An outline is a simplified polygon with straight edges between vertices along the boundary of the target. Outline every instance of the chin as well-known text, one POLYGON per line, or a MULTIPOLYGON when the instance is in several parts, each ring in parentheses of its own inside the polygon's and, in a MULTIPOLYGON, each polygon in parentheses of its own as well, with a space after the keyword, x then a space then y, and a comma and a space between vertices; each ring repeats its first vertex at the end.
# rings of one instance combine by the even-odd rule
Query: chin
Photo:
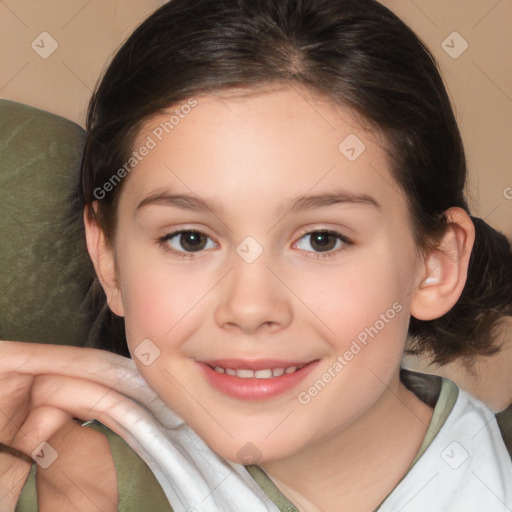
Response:
POLYGON ((295 449, 290 446, 283 446, 282 439, 271 442, 262 434, 259 438, 255 438, 251 441, 246 436, 242 439, 230 439, 229 444, 224 440, 214 440, 214 442, 209 442, 207 438, 205 441, 213 451, 223 458, 236 464, 247 465, 252 464, 259 465, 277 460, 284 459, 296 452, 298 448, 295 449))

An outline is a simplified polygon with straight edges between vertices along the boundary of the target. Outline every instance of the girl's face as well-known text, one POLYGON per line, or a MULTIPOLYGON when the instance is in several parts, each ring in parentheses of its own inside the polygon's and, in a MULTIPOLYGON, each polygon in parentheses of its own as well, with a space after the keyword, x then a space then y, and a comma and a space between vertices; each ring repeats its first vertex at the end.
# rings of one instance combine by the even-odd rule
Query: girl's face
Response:
POLYGON ((281 459, 329 438, 390 397, 400 387, 398 373, 409 322, 411 297, 421 278, 424 265, 416 251, 406 201, 390 173, 390 166, 380 138, 373 132, 363 129, 349 110, 339 108, 302 90, 287 88, 244 97, 210 96, 196 98, 198 104, 190 109, 177 106, 147 123, 133 146, 140 160, 128 178, 119 201, 115 253, 119 292, 109 299, 114 312, 125 316, 129 348, 138 368, 153 389, 220 455, 239 463, 281 459), (174 110, 179 110, 179 122, 168 123, 174 110))

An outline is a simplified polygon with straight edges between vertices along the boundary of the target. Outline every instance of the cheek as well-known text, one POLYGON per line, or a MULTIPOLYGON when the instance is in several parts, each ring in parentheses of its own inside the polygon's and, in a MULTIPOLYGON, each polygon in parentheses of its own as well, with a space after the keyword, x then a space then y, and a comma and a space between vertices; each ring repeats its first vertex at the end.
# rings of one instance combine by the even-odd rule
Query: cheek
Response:
POLYGON ((315 276, 315 287, 305 280, 300 293, 306 298, 304 301, 326 326, 330 332, 330 337, 340 341, 342 346, 375 324, 382 331, 384 321, 387 330, 395 319, 403 323, 405 314, 408 309, 408 300, 409 291, 400 283, 407 281, 399 278, 401 273, 408 273, 407 268, 402 271, 391 255, 376 258, 375 253, 364 254, 360 252, 355 257, 347 258, 344 265, 335 271, 315 276))
POLYGON ((203 278, 191 269, 172 267, 164 261, 153 262, 148 258, 132 254, 126 256, 119 264, 119 272, 121 277, 123 302, 125 313, 125 320, 128 339, 130 345, 147 338, 154 340, 160 345, 164 342, 168 345, 176 345, 185 334, 181 331, 189 324, 190 318, 196 315, 201 307, 201 299, 211 286, 212 278, 207 276, 203 278))

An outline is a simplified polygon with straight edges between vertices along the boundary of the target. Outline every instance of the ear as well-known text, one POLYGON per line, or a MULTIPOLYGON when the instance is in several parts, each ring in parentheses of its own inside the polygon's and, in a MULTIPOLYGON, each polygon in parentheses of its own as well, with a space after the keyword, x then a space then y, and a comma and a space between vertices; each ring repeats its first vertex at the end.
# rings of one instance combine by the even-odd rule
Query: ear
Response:
MULTIPOLYGON (((94 215, 92 215, 88 206, 84 209, 84 220, 87 248, 98 278, 105 293, 107 298, 107 302, 111 310, 118 316, 124 316, 124 309, 122 301, 121 292, 118 284, 114 250, 107 242, 103 231, 99 225, 94 215)), ((92 208, 96 208, 95 203, 92 208)))
POLYGON ((437 248, 430 250, 424 258, 424 267, 420 276, 420 283, 413 293, 411 304, 411 315, 420 320, 431 320, 440 317, 446 313, 455 305, 459 298, 466 282, 469 260, 475 237, 475 229, 469 216, 462 208, 454 207, 445 211, 448 222, 448 227, 437 248))

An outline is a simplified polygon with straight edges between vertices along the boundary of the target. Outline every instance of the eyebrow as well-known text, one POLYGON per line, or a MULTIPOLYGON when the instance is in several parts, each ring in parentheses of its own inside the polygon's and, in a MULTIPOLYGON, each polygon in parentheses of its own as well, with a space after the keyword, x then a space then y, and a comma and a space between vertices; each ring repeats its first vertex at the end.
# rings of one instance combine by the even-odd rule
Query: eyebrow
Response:
POLYGON ((193 211, 209 211, 218 214, 222 214, 224 210, 218 202, 212 200, 200 198, 196 196, 185 194, 174 194, 166 192, 162 192, 153 194, 147 197, 140 202, 135 210, 139 210, 144 207, 154 205, 168 206, 193 211))
MULTIPOLYGON (((305 195, 301 195, 290 199, 280 207, 278 213, 294 213, 305 210, 316 209, 342 204, 356 204, 372 206, 380 210, 381 206, 376 199, 366 194, 355 194, 347 191, 339 190, 330 192, 305 195)), ((206 212, 211 212, 217 215, 222 215, 224 210, 221 204, 216 201, 187 194, 174 194, 166 192, 159 192, 151 195, 142 200, 138 205, 136 209, 137 211, 147 206, 153 205, 157 205, 173 207, 191 211, 206 212)))
POLYGON ((376 199, 369 195, 365 194, 357 194, 342 190, 335 190, 330 192, 307 195, 303 195, 290 199, 280 210, 281 213, 287 212, 292 213, 310 209, 317 209, 342 204, 356 204, 372 206, 380 210, 381 206, 376 199))

